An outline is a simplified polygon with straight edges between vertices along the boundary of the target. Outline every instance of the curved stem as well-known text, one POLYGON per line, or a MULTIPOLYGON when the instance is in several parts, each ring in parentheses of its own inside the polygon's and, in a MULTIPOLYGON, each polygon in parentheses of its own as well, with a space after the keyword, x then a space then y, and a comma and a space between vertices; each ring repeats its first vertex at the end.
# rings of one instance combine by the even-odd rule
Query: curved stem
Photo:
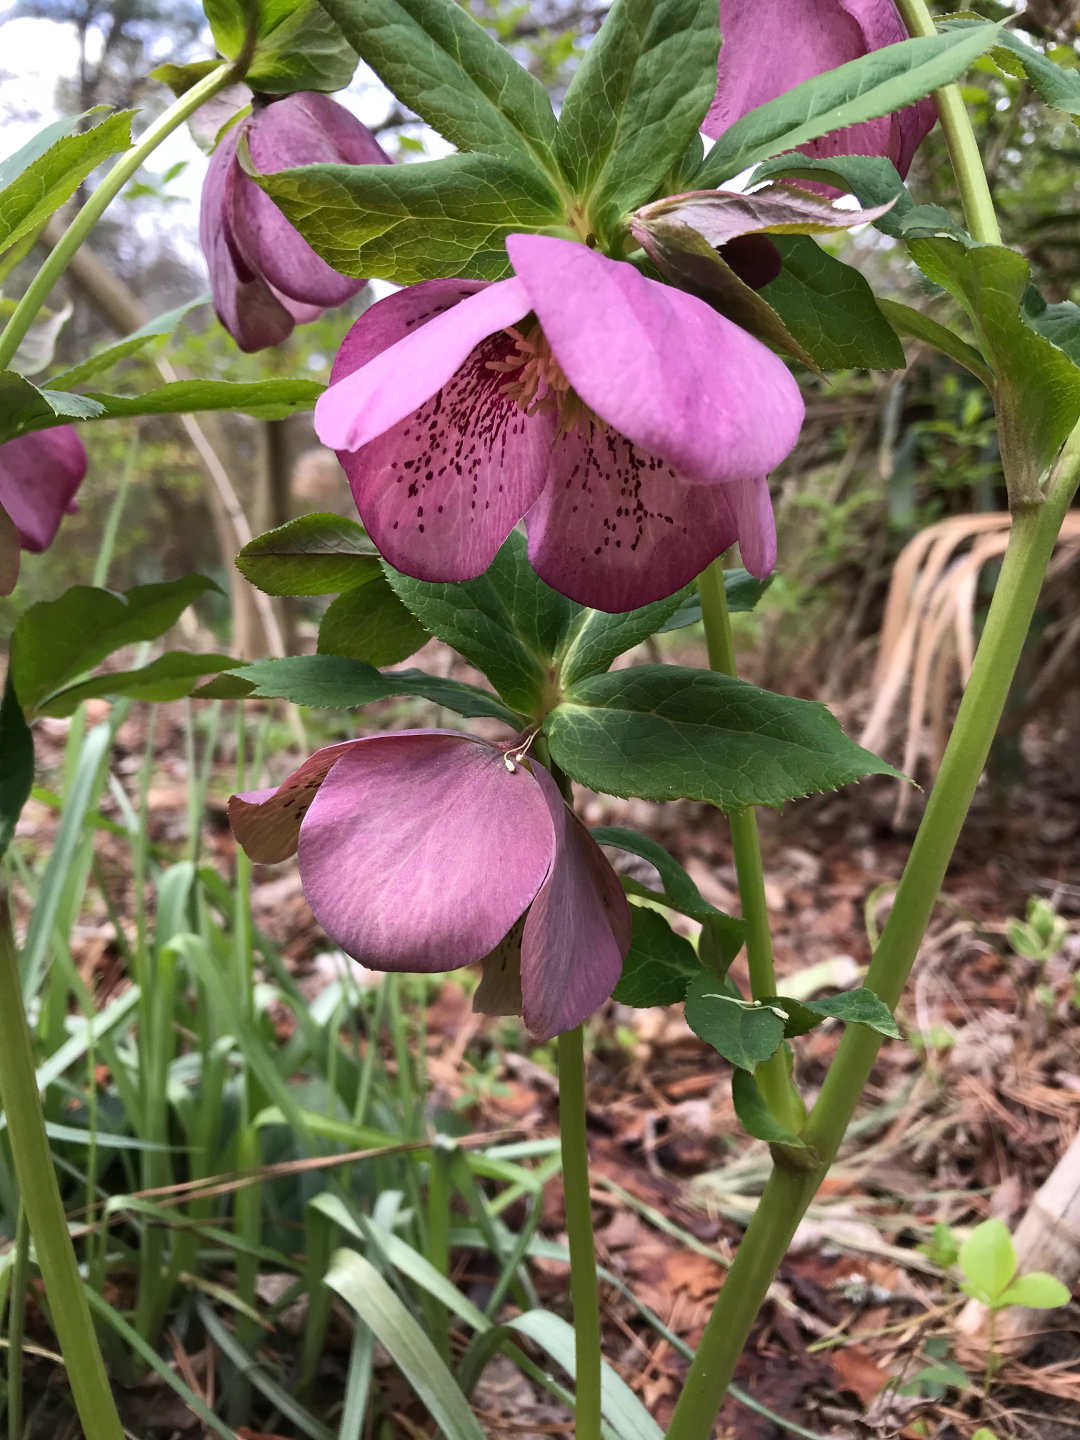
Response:
POLYGON ((49 294, 79 248, 111 202, 154 150, 207 100, 242 76, 243 66, 238 62, 222 64, 176 100, 147 130, 137 144, 125 152, 93 192, 49 255, 14 311, 0 338, 0 369, 6 369, 49 294))
POLYGON ((601 1347, 599 1297, 589 1184, 586 1121, 583 1028, 579 1026, 558 1036, 559 1105, 565 1204, 570 1255, 570 1279, 576 1358, 575 1440, 601 1440, 601 1347))
MULTIPOLYGON (((746 947, 752 997, 757 1000, 777 994, 773 952, 756 815, 752 807, 728 814, 743 919, 746 925, 746 947)), ((724 579, 722 559, 715 560, 699 577, 698 584, 710 669, 738 678, 724 579)), ((802 1104, 788 1074, 785 1056, 782 1050, 756 1069, 758 1085, 772 1112, 795 1134, 806 1119, 802 1104)))
MULTIPOLYGON (((954 83, 934 91, 934 97, 955 173, 967 224, 971 234, 979 242, 998 245, 1002 243, 993 202, 973 128, 959 86, 954 83)), ((897 0, 898 9, 911 36, 932 36, 937 33, 933 18, 924 0, 897 0)))
MULTIPOLYGON (((1056 465, 1044 504, 1024 508, 1015 516, 1009 544, 972 670, 931 796, 865 983, 892 1007, 898 1002, 918 950, 993 740, 1062 521, 1080 482, 1080 428, 1078 424, 1056 465)), ((848 1026, 801 1138, 820 1154, 817 1169, 800 1174, 777 1167, 770 1178, 730 1270, 675 1409, 666 1440, 708 1440, 727 1387, 758 1310, 802 1216, 833 1161, 878 1054, 881 1037, 864 1026, 848 1026)))
POLYGON ((0 893, 0 1090, 21 1198, 76 1408, 87 1440, 122 1440, 123 1433, 86 1299, 54 1169, 37 1086, 30 1031, 23 1006, 15 944, 7 898, 0 893))

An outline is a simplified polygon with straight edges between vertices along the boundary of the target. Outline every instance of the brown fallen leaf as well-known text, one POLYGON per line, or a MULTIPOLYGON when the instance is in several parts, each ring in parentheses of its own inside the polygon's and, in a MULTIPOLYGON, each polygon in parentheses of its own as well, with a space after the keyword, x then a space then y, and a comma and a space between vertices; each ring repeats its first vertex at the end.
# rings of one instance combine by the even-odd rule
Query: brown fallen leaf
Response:
POLYGON ((833 1381, 838 1390, 851 1392, 867 1407, 891 1378, 889 1372, 882 1368, 862 1345, 856 1344, 844 1347, 832 1356, 832 1369, 833 1381))

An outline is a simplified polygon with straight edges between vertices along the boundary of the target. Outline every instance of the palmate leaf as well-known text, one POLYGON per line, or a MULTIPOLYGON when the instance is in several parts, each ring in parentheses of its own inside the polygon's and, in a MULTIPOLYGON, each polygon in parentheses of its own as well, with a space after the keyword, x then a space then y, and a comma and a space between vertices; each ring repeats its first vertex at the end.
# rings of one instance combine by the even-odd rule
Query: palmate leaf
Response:
POLYGON ((320 0, 352 46, 398 98, 461 151, 481 151, 497 155, 527 170, 544 171, 554 180, 558 172, 553 152, 556 124, 550 101, 540 81, 522 67, 455 0, 320 0))
POLYGON ((573 778, 603 793, 657 800, 684 798, 707 800, 728 811, 755 805, 780 806, 784 801, 845 784, 869 774, 898 774, 890 765, 848 740, 825 705, 775 694, 720 674, 674 666, 647 665, 587 678, 572 688, 544 725, 554 759, 573 778))
POLYGON ((726 131, 710 152, 694 182, 695 188, 710 188, 783 151, 790 150, 830 132, 891 113, 953 81, 999 40, 1001 21, 962 32, 916 38, 882 48, 808 80, 745 115, 726 131))
POLYGON ((575 73, 561 108, 556 146, 559 163, 578 196, 585 197, 589 224, 598 237, 609 239, 622 215, 651 195, 696 135, 715 92, 719 33, 719 8, 709 0, 671 0, 658 6, 654 0, 615 0, 575 73))
POLYGON ((404 166, 316 165, 252 176, 321 257, 342 274, 379 278, 403 285, 443 276, 495 280, 510 273, 504 238, 512 232, 569 233, 563 207, 554 188, 541 171, 491 154, 461 154, 404 166))

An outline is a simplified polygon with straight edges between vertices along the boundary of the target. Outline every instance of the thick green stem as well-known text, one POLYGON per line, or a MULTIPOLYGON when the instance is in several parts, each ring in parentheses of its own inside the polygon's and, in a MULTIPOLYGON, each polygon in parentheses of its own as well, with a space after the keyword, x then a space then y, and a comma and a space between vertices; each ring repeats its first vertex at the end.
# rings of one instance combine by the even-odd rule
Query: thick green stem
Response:
POLYGON ((583 1032, 580 1026, 558 1036, 560 1126, 566 1215, 571 1263, 570 1280, 576 1355, 575 1440, 601 1440, 601 1343, 598 1286, 588 1170, 583 1032))
MULTIPOLYGON (((1080 481, 1080 426, 1076 427, 1055 469, 1044 504, 1023 509, 1014 517, 1012 533, 972 671, 941 766, 888 919, 864 983, 892 1007, 899 1000, 922 939, 999 722, 1060 527, 1080 481)), ((882 1037, 864 1026, 848 1026, 801 1138, 819 1153, 817 1169, 801 1174, 778 1167, 771 1176, 729 1272, 675 1410, 667 1440, 708 1440, 740 1352, 798 1223, 834 1159, 877 1056, 882 1037)))
MULTIPOLYGON (((777 987, 756 815, 752 807, 728 815, 743 918, 747 928, 746 949, 752 997, 758 999, 776 995, 777 987)), ((717 559, 701 574, 698 583, 709 663, 713 670, 737 678, 737 669, 721 559, 717 559)), ((784 1054, 780 1051, 755 1072, 759 1087, 772 1112, 795 1134, 806 1118, 802 1103, 790 1080, 784 1054)))
POLYGON ((20 1192, 68 1378, 86 1440, 122 1440, 123 1432, 108 1380, 82 1284, 51 1157, 36 1080, 30 1032, 23 1006, 14 936, 6 897, 0 894, 0 1090, 20 1192))
MULTIPOLYGON (((941 127, 947 142, 968 227, 972 236, 983 243, 1001 245, 1001 238, 992 198, 975 135, 959 86, 954 83, 934 91, 941 127)), ((937 32, 933 18, 924 0, 897 0, 898 8, 911 36, 934 36, 937 32)))
POLYGON ((107 207, 153 151, 206 101, 241 77, 247 62, 246 54, 242 63, 223 64, 182 95, 150 126, 136 145, 126 151, 96 188, 76 216, 31 283, 0 336, 0 369, 7 368, 54 286, 107 207))

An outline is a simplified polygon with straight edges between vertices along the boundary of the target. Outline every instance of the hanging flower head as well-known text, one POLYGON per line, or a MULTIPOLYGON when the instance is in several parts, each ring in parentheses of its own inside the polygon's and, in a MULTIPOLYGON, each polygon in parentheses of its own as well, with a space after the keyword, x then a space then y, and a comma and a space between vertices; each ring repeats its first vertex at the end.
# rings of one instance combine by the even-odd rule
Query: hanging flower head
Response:
MULTIPOLYGON (((721 46, 716 97, 701 128, 708 137, 717 138, 748 111, 769 102, 804 81, 885 46, 909 38, 893 0, 720 0, 721 46)), ((887 157, 905 177, 918 147, 936 122, 937 112, 932 99, 923 99, 894 113, 826 135, 799 148, 811 156, 861 154, 887 157)))
POLYGON ((506 239, 515 277, 494 283, 435 279, 403 290, 368 309, 350 331, 334 364, 330 388, 315 408, 319 438, 339 452, 363 521, 383 554, 394 567, 424 581, 460 581, 483 573, 510 531, 524 517, 532 566, 549 585, 580 603, 612 612, 631 609, 673 593, 737 540, 747 568, 764 577, 775 562, 775 533, 765 476, 794 446, 804 413, 798 387, 783 362, 764 345, 695 297, 646 278, 636 268, 572 241, 521 233, 506 239))
POLYGON ((321 93, 299 92, 269 103, 257 103, 254 113, 227 132, 213 152, 203 189, 200 218, 200 241, 208 266, 215 309, 221 322, 244 351, 255 351, 282 342, 295 325, 318 319, 325 307, 337 306, 358 292, 367 281, 341 275, 319 258, 271 199, 243 172, 236 152, 242 136, 260 173, 317 163, 368 164, 392 163, 373 136, 347 109, 321 93))
POLYGON ((578 1025, 611 994, 630 944, 630 912, 619 882, 589 832, 564 801, 550 773, 516 746, 494 745, 456 731, 416 730, 369 737, 320 749, 277 789, 233 796, 228 811, 236 839, 254 861, 273 864, 297 852, 305 893, 318 922, 341 948, 371 969, 423 973, 446 971, 480 960, 485 971, 474 1004, 488 1013, 521 1013, 533 1035, 542 1040, 578 1025))
POLYGON ((75 510, 74 497, 87 472, 87 453, 73 426, 62 426, 30 433, 0 445, 0 595, 12 592, 18 575, 20 549, 41 553, 53 542, 64 514, 75 510))

